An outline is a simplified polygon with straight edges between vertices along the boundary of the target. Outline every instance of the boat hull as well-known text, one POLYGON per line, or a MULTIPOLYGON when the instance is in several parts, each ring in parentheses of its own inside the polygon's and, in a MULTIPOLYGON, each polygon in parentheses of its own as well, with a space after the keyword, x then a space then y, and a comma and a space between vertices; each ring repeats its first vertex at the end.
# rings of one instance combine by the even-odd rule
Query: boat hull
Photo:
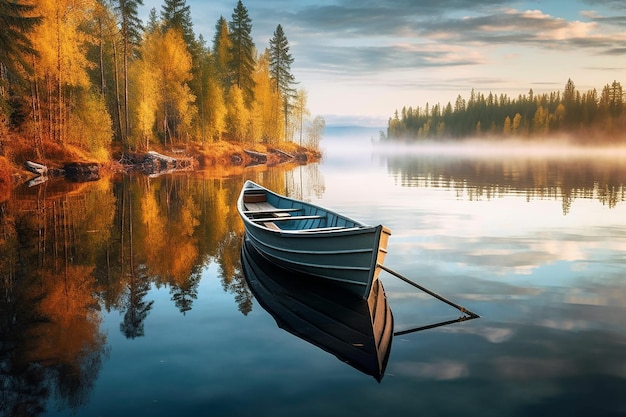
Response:
POLYGON ((333 212, 311 204, 281 196, 249 181, 244 186, 238 202, 238 208, 244 223, 247 239, 264 257, 284 268, 329 280, 349 289, 363 298, 367 298, 374 282, 378 279, 381 270, 378 265, 383 264, 390 232, 385 226, 367 226, 333 212), (280 229, 268 227, 250 218, 245 201, 247 193, 264 193, 267 200, 279 210, 299 210, 293 221, 288 218, 280 218, 280 229))
POLYGON ((242 249, 242 266, 247 283, 258 302, 275 320, 279 327, 312 344, 332 354, 342 361, 380 381, 384 375, 392 344, 394 323, 392 313, 380 281, 376 281, 367 300, 328 282, 320 282, 314 277, 285 270, 270 262, 256 250, 249 240, 245 240, 242 249))

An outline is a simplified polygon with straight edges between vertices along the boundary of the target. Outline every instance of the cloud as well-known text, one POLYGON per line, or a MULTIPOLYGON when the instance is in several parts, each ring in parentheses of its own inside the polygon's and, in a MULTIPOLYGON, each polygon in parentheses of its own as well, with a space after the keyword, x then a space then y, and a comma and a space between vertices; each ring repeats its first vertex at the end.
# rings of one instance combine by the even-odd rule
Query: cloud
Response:
POLYGON ((598 15, 587 14, 585 20, 569 20, 551 15, 539 10, 522 10, 506 8, 510 1, 473 1, 455 0, 436 2, 417 2, 405 0, 400 2, 383 2, 369 1, 357 2, 341 1, 335 4, 310 5, 284 13, 288 23, 284 24, 288 38, 293 41, 293 50, 299 58, 294 67, 301 71, 314 70, 337 77, 343 76, 358 81, 359 76, 424 68, 480 67, 494 64, 494 60, 509 59, 493 55, 497 50, 505 48, 516 54, 520 61, 524 60, 524 53, 519 48, 532 48, 543 51, 588 50, 591 54, 612 56, 622 54, 626 34, 618 25, 624 23, 622 17, 605 18, 598 15))
POLYGON ((622 0, 584 0, 584 2, 593 6, 603 6, 613 10, 624 11, 626 12, 626 3, 622 0))
MULTIPOLYGON (((257 47, 265 48, 278 22, 282 24, 300 68, 312 67, 334 74, 357 74, 406 68, 471 66, 489 64, 484 48, 527 46, 548 50, 568 48, 588 48, 599 54, 614 55, 622 50, 626 35, 623 30, 626 16, 605 17, 594 11, 582 11, 581 15, 585 21, 556 17, 539 10, 520 10, 511 8, 511 0, 443 0, 435 2, 417 2, 410 0, 387 2, 368 0, 357 2, 349 0, 310 2, 294 2, 287 0, 276 0, 265 2, 249 0, 245 3, 252 21, 257 47)), ((212 2, 210 8, 203 2, 189 0, 197 24, 212 32, 203 35, 211 40, 213 28, 220 14, 229 20, 235 2, 212 2), (208 14, 216 15, 212 21, 208 14)), ((608 7, 615 10, 626 10, 622 0, 587 0, 588 5, 608 7)))
MULTIPOLYGON (((386 115, 395 107, 410 103, 441 102, 453 101, 458 94, 465 95, 472 88, 515 94, 522 93, 535 86, 545 90, 560 89, 570 73, 579 86, 598 87, 599 72, 579 67, 585 62, 601 67, 620 67, 611 61, 623 56, 626 37, 626 2, 619 0, 585 0, 587 10, 567 9, 552 15, 544 8, 549 2, 535 2, 541 9, 520 9, 521 2, 509 0, 441 0, 434 2, 407 0, 388 1, 372 0, 319 0, 315 1, 269 0, 243 0, 251 18, 253 39, 259 52, 267 47, 277 25, 283 25, 295 61, 292 67, 294 75, 310 93, 309 104, 314 113, 342 114, 348 109, 355 114, 386 115), (361 99, 360 91, 366 91, 376 102, 361 99), (566 67, 569 71, 562 80, 557 72, 566 67)), ((188 0, 194 21, 194 30, 210 43, 214 36, 215 24, 220 15, 230 21, 237 0, 217 0, 209 2, 188 0)), ((162 9, 162 1, 144 0, 145 19, 150 8, 162 9)))

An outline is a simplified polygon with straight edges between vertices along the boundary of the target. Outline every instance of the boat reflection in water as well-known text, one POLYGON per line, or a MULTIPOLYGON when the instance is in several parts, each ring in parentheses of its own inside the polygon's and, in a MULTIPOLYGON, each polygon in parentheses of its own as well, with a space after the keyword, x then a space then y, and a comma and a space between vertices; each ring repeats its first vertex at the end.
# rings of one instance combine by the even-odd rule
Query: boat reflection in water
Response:
POLYGON ((380 280, 376 280, 367 300, 339 286, 324 282, 316 278, 286 270, 270 262, 262 256, 246 238, 242 246, 242 265, 248 285, 259 303, 276 321, 279 327, 328 352, 360 371, 373 377, 380 382, 384 374, 391 348, 394 329, 393 316, 380 280))

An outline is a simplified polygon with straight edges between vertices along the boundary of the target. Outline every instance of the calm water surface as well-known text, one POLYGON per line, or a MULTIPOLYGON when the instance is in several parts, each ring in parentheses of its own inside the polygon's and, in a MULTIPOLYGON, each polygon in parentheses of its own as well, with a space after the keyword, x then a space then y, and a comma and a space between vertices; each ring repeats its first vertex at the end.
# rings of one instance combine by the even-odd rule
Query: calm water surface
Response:
MULTIPOLYGON (((221 179, 208 172, 153 178, 128 176, 84 184, 53 182, 21 188, 12 200, 0 204, 1 327, 0 332, 0 415, 82 416, 348 416, 460 416, 626 415, 626 188, 626 157, 616 152, 529 152, 523 147, 501 152, 440 149, 372 150, 369 138, 378 136, 377 129, 329 129, 323 142, 327 156, 321 164, 275 168, 250 168, 221 179), (382 223, 393 230, 386 265, 479 314, 481 318, 394 337, 386 373, 380 383, 321 349, 281 329, 253 297, 242 272, 240 256, 243 228, 233 205, 244 180, 252 179, 280 192, 318 203, 368 223, 382 223)), ((383 272, 381 277, 399 332, 455 319, 460 312, 383 272)))

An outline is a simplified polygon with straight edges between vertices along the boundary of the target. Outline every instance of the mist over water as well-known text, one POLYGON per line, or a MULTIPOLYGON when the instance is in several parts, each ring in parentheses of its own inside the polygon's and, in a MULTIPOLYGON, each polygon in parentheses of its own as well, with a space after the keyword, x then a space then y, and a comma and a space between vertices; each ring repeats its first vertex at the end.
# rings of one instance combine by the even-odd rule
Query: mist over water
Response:
POLYGON ((444 156, 470 158, 548 158, 552 159, 571 158, 599 158, 626 159, 626 145, 581 145, 571 140, 565 139, 550 139, 529 141, 506 139, 494 139, 490 140, 478 139, 470 139, 461 141, 426 141, 413 143, 399 142, 375 142, 373 152, 387 154, 406 154, 436 156, 444 156))

